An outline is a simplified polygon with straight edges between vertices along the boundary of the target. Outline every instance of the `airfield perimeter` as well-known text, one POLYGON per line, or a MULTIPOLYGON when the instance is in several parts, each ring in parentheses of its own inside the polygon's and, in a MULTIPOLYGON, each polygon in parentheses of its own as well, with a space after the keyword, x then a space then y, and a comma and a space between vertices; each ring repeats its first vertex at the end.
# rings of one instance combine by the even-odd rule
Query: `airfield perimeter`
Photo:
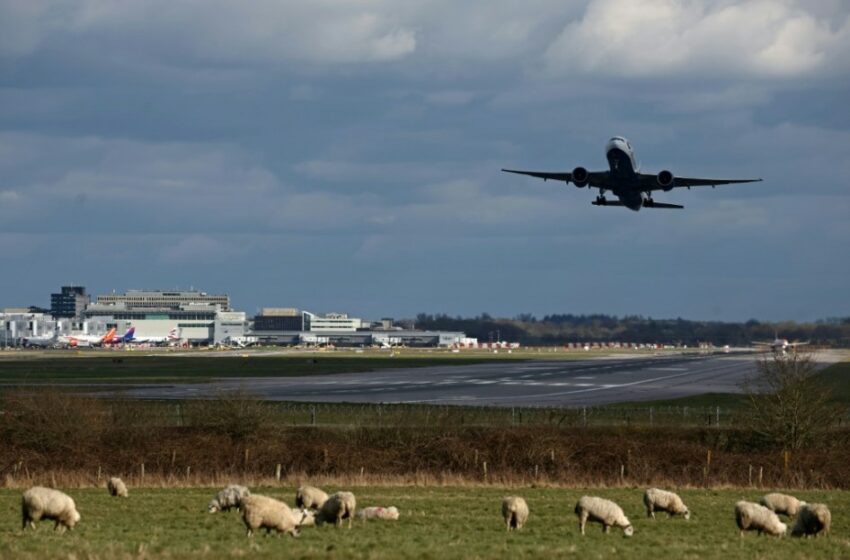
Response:
MULTIPOLYGON (((366 358, 351 352, 316 353, 271 352, 256 350, 235 352, 198 352, 170 356, 173 364, 168 375, 122 380, 120 392, 123 397, 146 399, 189 399, 210 397, 227 390, 244 390, 268 400, 316 402, 362 402, 526 406, 571 406, 594 405, 628 401, 657 401, 710 393, 739 393, 744 380, 753 375, 760 355, 747 352, 709 354, 653 353, 602 353, 590 356, 575 354, 565 357, 524 352, 513 357, 488 355, 448 354, 437 355, 425 353, 393 358, 385 353, 366 358), (255 377, 247 367, 239 376, 227 374, 228 369, 217 367, 223 360, 254 365, 261 363, 269 366, 255 377), (203 369, 207 363, 211 374, 205 378, 181 380, 182 358, 187 367, 203 369), (335 369, 321 369, 322 360, 345 360, 339 356, 350 356, 350 362, 339 361, 335 369), (266 360, 287 360, 286 370, 275 376, 274 363, 266 360), (417 360, 413 368, 404 360, 417 360), (312 374, 314 366, 322 375, 312 374)), ((112 379, 87 379, 83 384, 97 387, 99 394, 111 394, 112 379)), ((815 358, 824 365, 841 360, 843 355, 833 351, 821 351, 815 358)), ((120 372, 124 354, 109 352, 116 369, 120 372)), ((136 356, 132 360, 157 359, 162 355, 136 356)), ((15 385, 37 379, 18 376, 15 385)), ((72 375, 62 377, 65 384, 75 381, 72 375)), ((0 382, 10 381, 0 374, 0 382)))

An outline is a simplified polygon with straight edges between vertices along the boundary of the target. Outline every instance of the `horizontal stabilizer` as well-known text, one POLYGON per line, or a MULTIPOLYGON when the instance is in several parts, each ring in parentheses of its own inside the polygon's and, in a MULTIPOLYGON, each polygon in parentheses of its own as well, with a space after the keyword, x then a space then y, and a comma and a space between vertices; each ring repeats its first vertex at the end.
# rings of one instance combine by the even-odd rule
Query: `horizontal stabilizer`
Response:
POLYGON ((679 209, 683 209, 685 206, 675 204, 663 203, 656 202, 652 201, 652 202, 645 200, 644 203, 644 208, 656 208, 679 209))

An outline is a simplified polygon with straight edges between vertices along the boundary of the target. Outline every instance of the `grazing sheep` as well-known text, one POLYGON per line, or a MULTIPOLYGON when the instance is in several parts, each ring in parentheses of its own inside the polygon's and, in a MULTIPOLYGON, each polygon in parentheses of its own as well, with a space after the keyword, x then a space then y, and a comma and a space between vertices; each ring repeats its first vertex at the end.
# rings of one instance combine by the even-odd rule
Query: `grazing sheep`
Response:
POLYGON ((771 493, 762 497, 759 503, 778 514, 784 514, 791 518, 796 516, 800 508, 805 502, 799 500, 793 496, 779 493, 771 493))
POLYGON ((825 504, 817 503, 803 505, 798 513, 795 524, 792 530, 792 536, 796 537, 807 536, 818 536, 823 533, 828 536, 831 525, 831 512, 825 504))
POLYGON ((655 519, 655 511, 662 511, 667 512, 669 517, 676 515, 682 515, 684 519, 689 520, 690 516, 689 510, 680 497, 675 493, 655 488, 646 489, 644 496, 644 501, 647 511, 647 516, 655 519))
POLYGON ((254 532, 259 528, 265 528, 267 532, 273 529, 279 533, 287 533, 296 538, 299 534, 299 519, 284 502, 265 496, 255 494, 244 497, 241 503, 243 514, 243 520, 247 529, 247 536, 252 537, 254 532))
POLYGON ((529 516, 529 509, 527 503, 522 497, 514 496, 510 496, 503 499, 501 508, 504 521, 508 531, 521 529, 529 516))
POLYGON ((81 517, 76 508, 74 500, 63 492, 53 489, 41 487, 33 487, 22 494, 22 529, 25 530, 28 524, 35 530, 37 521, 42 519, 55 520, 54 530, 62 528, 60 532, 64 532, 66 528, 72 530, 81 517))
POLYGON ((310 509, 320 509, 328 499, 328 494, 318 488, 309 485, 305 485, 298 488, 295 497, 295 506, 310 509))
POLYGON ((399 520, 399 511, 396 507, 392 506, 387 508, 381 507, 369 507, 359 510, 356 515, 359 518, 365 520, 371 519, 392 520, 399 520))
POLYGON ((764 532, 776 536, 783 536, 787 530, 787 526, 779 520, 778 515, 766 507, 752 502, 740 501, 735 504, 735 510, 736 522, 740 531, 740 535, 743 536, 745 530, 756 530, 760 536, 764 532))
POLYGON ((110 495, 114 497, 128 497, 128 490, 124 482, 120 478, 116 477, 111 477, 107 484, 107 488, 110 495))
POLYGON ((574 510, 579 519, 581 534, 585 535, 585 525, 588 520, 601 523, 603 526, 603 531, 608 534, 610 526, 617 526, 623 528, 624 536, 629 537, 633 536, 634 531, 633 527, 620 506, 612 501, 598 497, 583 496, 577 503, 574 510))
POLYGON ((341 526, 342 519, 348 518, 348 527, 350 530, 356 507, 356 499, 352 492, 338 492, 330 496, 320 509, 316 518, 316 523, 319 527, 324 524, 333 522, 337 526, 341 526))
POLYGON ((208 505, 208 513, 214 513, 220 511, 228 511, 232 508, 241 509, 242 503, 246 497, 250 496, 250 492, 246 487, 238 485, 228 485, 227 487, 218 492, 208 505))

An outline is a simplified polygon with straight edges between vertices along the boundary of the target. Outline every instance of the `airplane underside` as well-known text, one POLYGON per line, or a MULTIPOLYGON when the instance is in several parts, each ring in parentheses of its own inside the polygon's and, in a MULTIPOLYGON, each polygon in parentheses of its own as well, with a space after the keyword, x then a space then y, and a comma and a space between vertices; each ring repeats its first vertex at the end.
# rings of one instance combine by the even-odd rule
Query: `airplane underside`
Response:
POLYGON ((622 206, 630 209, 634 211, 638 211, 642 208, 653 208, 680 209, 685 208, 681 205, 656 202, 649 196, 645 197, 639 192, 630 192, 620 193, 614 192, 618 199, 615 201, 609 200, 604 196, 605 190, 600 188, 600 193, 594 201, 592 201, 592 205, 599 206, 622 206))

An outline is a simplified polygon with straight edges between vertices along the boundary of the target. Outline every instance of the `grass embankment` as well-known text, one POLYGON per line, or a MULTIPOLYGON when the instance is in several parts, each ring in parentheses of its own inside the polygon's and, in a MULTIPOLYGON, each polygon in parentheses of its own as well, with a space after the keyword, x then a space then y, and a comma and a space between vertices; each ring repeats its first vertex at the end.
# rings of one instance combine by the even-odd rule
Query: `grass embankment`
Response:
MULTIPOLYGON (((753 533, 740 537, 733 518, 734 503, 741 498, 756 500, 764 491, 755 489, 711 490, 685 490, 680 493, 693 513, 690 521, 660 516, 654 521, 645 517, 641 488, 605 490, 475 487, 353 487, 360 508, 369 505, 396 505, 402 516, 398 522, 355 522, 353 529, 305 528, 299 538, 247 537, 239 513, 206 514, 204 509, 215 490, 207 488, 169 489, 131 489, 129 499, 110 498, 103 489, 69 490, 83 518, 75 531, 62 535, 53 533, 50 522, 42 522, 37 532, 20 530, 20 490, 0 490, 0 558, 242 558, 391 558, 408 557, 431 558, 555 558, 560 557, 595 558, 621 557, 632 558, 772 558, 847 558, 850 554, 847 526, 850 521, 850 492, 800 492, 800 498, 827 503, 832 511, 833 529, 831 538, 803 539, 760 537, 753 533), (576 500, 585 493, 612 498, 622 506, 635 527, 635 536, 627 540, 617 528, 605 536, 597 524, 589 524, 586 537, 580 535, 573 509, 576 500), (523 532, 506 533, 500 517, 500 500, 506 494, 519 494, 527 499, 532 514, 523 532)), ((293 503, 294 487, 254 489, 293 503)))
POLYGON ((217 378, 278 377, 378 371, 383 369, 451 365, 465 365, 481 363, 488 358, 400 356, 392 357, 361 356, 354 355, 342 357, 293 355, 289 356, 255 356, 250 354, 221 356, 195 356, 141 355, 111 353, 105 356, 67 356, 57 355, 44 359, 0 360, 0 383, 108 383, 203 382, 217 378))

